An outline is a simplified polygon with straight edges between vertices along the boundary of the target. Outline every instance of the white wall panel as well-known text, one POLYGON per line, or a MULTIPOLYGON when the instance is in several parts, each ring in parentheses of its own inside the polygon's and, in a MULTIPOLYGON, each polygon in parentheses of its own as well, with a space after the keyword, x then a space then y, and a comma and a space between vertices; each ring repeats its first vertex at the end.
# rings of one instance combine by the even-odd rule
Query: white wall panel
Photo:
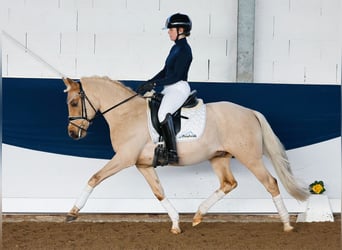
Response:
MULTIPOLYGON (((337 40, 330 40, 332 41, 326 40, 328 41, 322 41, 321 44, 321 60, 324 62, 333 62, 331 63, 338 62, 341 58, 341 53, 335 53, 338 52, 341 48, 341 43, 337 40)), ((341 34, 342 36, 342 31, 341 34)))
POLYGON ((126 10, 120 10, 100 8, 96 9, 92 8, 87 9, 86 8, 78 10, 78 31, 84 31, 97 33, 98 32, 112 32, 113 34, 124 35, 131 34, 140 35, 144 30, 144 20, 138 15, 133 12, 126 10))
MULTIPOLYGON (((48 58, 50 59, 49 63, 51 63, 58 71, 67 76, 72 78, 76 78, 77 77, 76 70, 76 58, 72 55, 60 55, 52 57, 48 58)), ((51 72, 49 76, 51 77, 51 72)))
POLYGON ((329 17, 333 16, 340 15, 341 11, 341 1, 339 0, 330 0, 328 1, 320 1, 321 6, 320 13, 323 16, 329 17))
POLYGON ((296 1, 291 0, 293 1, 288 1, 290 10, 292 12, 298 16, 301 15, 315 16, 320 15, 321 3, 323 1, 319 0, 294 0, 296 1))
MULTIPOLYGON (((23 7, 25 6, 25 2, 27 1, 23 0, 1 0, 2 7, 3 6, 5 6, 11 8, 23 7)), ((5 9, 7 8, 3 8, 1 9, 5 9)))
POLYGON ((61 50, 61 34, 62 33, 50 31, 52 32, 29 32, 25 35, 27 35, 27 40, 26 44, 28 48, 33 51, 37 54, 40 55, 45 55, 47 59, 48 57, 60 54, 61 50))
MULTIPOLYGON (((78 46, 78 39, 79 39, 83 42, 80 44, 87 44, 85 40, 82 38, 78 38, 83 34, 84 36, 84 33, 67 32, 63 32, 62 34, 61 32, 61 42, 60 40, 61 46, 60 44, 61 48, 60 53, 63 55, 70 55, 75 56, 80 49, 78 49, 82 46, 78 46)), ((88 34, 89 38, 87 41, 90 41, 90 47, 88 44, 88 49, 86 50, 89 54, 90 49, 93 44, 91 39, 93 34, 89 33, 91 34, 88 34)))
POLYGON ((25 0, 24 2, 26 6, 28 6, 32 8, 42 8, 46 9, 57 8, 59 3, 59 0, 47 0, 49 1, 43 0, 25 0))
POLYGON ((196 58, 192 63, 190 69, 188 77, 189 77, 189 81, 200 81, 198 82, 205 81, 209 81, 208 63, 208 59, 204 58, 196 58))
MULTIPOLYGON (((193 31, 189 41, 194 40, 194 59, 203 57, 207 52, 204 48, 209 38, 218 39, 227 39, 235 45, 228 57, 236 59, 236 38, 237 0, 223 0, 212 2, 204 1, 179 1, 156 0, 151 1, 123 0, 114 1, 104 0, 19 0, 11 1, 7 0, 1 10, 1 17, 6 31, 25 44, 24 35, 32 33, 42 33, 42 38, 37 45, 31 44, 38 39, 31 40, 29 46, 40 49, 55 47, 55 44, 61 43, 60 53, 67 56, 89 55, 93 53, 96 45, 95 38, 108 34, 109 40, 116 35, 122 36, 122 40, 117 41, 118 45, 128 37, 135 37, 135 41, 146 36, 156 39, 167 36, 166 31, 162 31, 166 17, 175 12, 181 11, 189 14, 193 21, 193 31), (61 34, 60 37, 54 35, 50 37, 51 33, 61 34)), ((314 68, 318 65, 332 65, 337 64, 337 69, 342 66, 339 58, 341 47, 339 40, 339 16, 342 4, 337 0, 322 1, 318 0, 300 0, 296 1, 286 0, 272 1, 256 0, 255 61, 255 82, 263 82, 267 79, 280 79, 284 82, 300 79, 303 84, 306 79, 291 76, 302 70, 301 75, 305 75, 304 68, 314 68), (292 59, 299 63, 294 72, 290 72, 288 80, 282 72, 290 68, 286 63, 291 63, 292 59), (271 72, 261 66, 271 64, 284 65, 284 68, 271 72), (282 75, 277 76, 279 71, 282 75), (329 46, 334 43, 338 45, 329 46)), ((27 71, 31 75, 42 75, 36 67, 27 68, 26 62, 7 67, 4 59, 3 73, 16 72, 16 76, 25 76, 27 71), (16 70, 8 71, 4 69, 16 66, 16 70)), ((144 67, 148 72, 154 72, 155 61, 162 62, 165 58, 158 60, 153 54, 162 57, 167 55, 158 55, 159 51, 152 46, 140 49, 150 57, 146 59, 142 54, 144 67)), ((341 77, 340 71, 332 72, 330 66, 323 66, 320 74, 317 79, 310 77, 310 81, 317 83, 326 78, 328 83, 338 83, 341 77)), ((220 45, 212 50, 209 59, 222 60, 220 45)), ((112 47, 110 43, 104 43, 106 47, 102 47, 103 43, 99 40, 99 57, 106 50, 110 51, 112 47)), ((3 48, 3 57, 12 57, 11 53, 18 53, 7 47, 6 42, 3 48)), ((141 67, 140 63, 132 63, 130 71, 138 72, 141 67)), ((230 81, 225 74, 209 77, 223 81, 230 81)), ((132 61, 136 60, 136 52, 140 50, 130 47, 129 51, 136 51, 128 55, 132 61)), ((171 44, 165 42, 160 42, 167 52, 171 44)), ((49 61, 46 57, 53 56, 51 48, 51 54, 40 55, 49 61)), ((124 56, 127 51, 123 50, 121 55, 112 56, 124 56)), ((237 67, 234 62, 229 67, 237 67)), ((74 68, 72 72, 81 72, 74 68)), ((223 72, 219 69, 211 72, 223 72)), ((53 74, 49 77, 58 77, 53 74)), ((142 39, 141 44, 146 44, 142 39)), ((130 78, 130 74, 124 77, 130 78)))
MULTIPOLYGON (((64 9, 71 9, 75 10, 81 8, 92 8, 95 0, 58 0, 59 4, 59 8, 64 9)), ((111 1, 105 0, 107 2, 107 6, 110 2, 119 2, 119 0, 111 1)), ((96 0, 96 2, 101 2, 100 0, 96 0)), ((124 1, 126 0, 121 0, 124 1)))
POLYGON ((198 59, 200 57, 205 58, 213 58, 220 57, 218 58, 226 57, 227 55, 227 49, 228 43, 227 39, 214 37, 215 38, 209 37, 204 37, 202 38, 194 38, 191 42, 192 47, 195 48, 192 50, 196 50, 196 54, 195 54, 198 59))
POLYGON ((210 61, 209 76, 209 80, 215 82, 220 82, 223 77, 228 81, 229 82, 234 82, 236 78, 236 71, 235 67, 230 67, 231 65, 227 59, 228 58, 211 58, 210 61), (222 76, 222 77, 218 77, 218 76, 222 76))
POLYGON ((155 37, 162 36, 166 36, 167 32, 168 31, 164 30, 166 16, 159 11, 147 14, 143 11, 139 11, 141 12, 135 12, 135 15, 139 18, 138 22, 141 22, 143 26, 143 32, 145 36, 155 37))
POLYGON ((105 56, 86 55, 82 55, 77 57, 76 74, 79 75, 83 76, 96 75, 108 75, 103 73, 106 72, 106 73, 110 72, 112 68, 113 69, 114 69, 116 65, 119 65, 119 60, 116 60, 117 64, 115 62, 113 57, 105 56))
POLYGON ((209 36, 210 32, 210 13, 206 12, 192 12, 188 14, 191 15, 192 25, 191 39, 190 40, 198 38, 206 38, 209 36))
POLYGON ((255 42, 254 75, 255 82, 267 82, 271 79, 275 82, 285 83, 289 82, 304 83, 332 83, 339 84, 341 80, 341 61, 340 57, 341 53, 341 46, 340 37, 341 31, 339 25, 340 21, 341 2, 334 0, 330 1, 308 0, 300 0, 296 1, 286 0, 273 1, 261 0, 256 0, 255 42), (270 64, 274 65, 274 71, 269 71, 270 64), (339 45, 332 45, 337 42, 339 45))
MULTIPOLYGON (((198 41, 194 48, 194 64, 196 59, 200 60, 199 65, 205 60, 221 60, 233 58, 233 60, 228 60, 230 69, 236 66, 236 38, 237 0, 223 0, 213 3, 204 0, 198 1, 168 1, 158 0, 148 1, 126 0, 117 1, 101 0, 68 1, 64 0, 57 0, 41 1, 27 0, 9 4, 2 10, 4 14, 5 30, 11 35, 48 62, 55 61, 59 56, 58 64, 66 58, 73 68, 65 71, 74 73, 68 76, 76 78, 86 75, 101 74, 112 75, 112 65, 117 71, 113 74, 119 76, 123 79, 147 79, 156 73, 163 67, 164 61, 173 43, 169 39, 167 31, 163 30, 166 18, 171 14, 177 12, 188 13, 193 21, 193 30, 189 42, 193 39, 198 41), (123 63, 115 67, 118 59, 125 58, 123 63), (207 41, 211 41, 210 50, 204 49, 208 47, 207 41), (223 44, 229 40, 229 48, 223 44), (70 62, 70 58, 74 58, 72 65, 70 62), (129 68, 123 68, 124 64, 129 68)), ((4 76, 14 76, 18 77, 31 76, 40 77, 48 73, 42 73, 43 64, 39 67, 15 60, 15 65, 4 65, 3 70, 4 76), (15 66, 16 70, 9 70, 15 66), (16 75, 10 75, 11 71, 16 75)), ((13 52, 20 49, 3 46, 3 52, 5 64, 14 62, 14 60, 6 60, 21 52, 13 52)), ((221 81, 231 80, 221 68, 210 72, 222 74, 209 77, 221 81)), ((198 80, 208 81, 208 72, 194 76, 198 80)), ((58 74, 52 73, 47 77, 59 77, 58 74)))
POLYGON ((76 11, 72 10, 64 10, 56 8, 48 8, 50 9, 38 8, 25 7, 23 8, 10 8, 8 16, 8 26, 4 27, 9 31, 14 29, 19 30, 26 32, 39 31, 49 32, 53 31, 56 32, 75 31, 76 23, 76 11))
POLYGON ((214 37, 225 37, 225 38, 238 36, 237 35, 237 25, 236 27, 237 19, 237 9, 232 9, 231 15, 227 15, 221 14, 221 15, 213 13, 210 16, 210 35, 214 37))
POLYGON ((322 84, 336 82, 338 83, 340 78, 340 74, 341 70, 340 65, 332 63, 324 63, 320 62, 322 63, 313 63, 307 66, 305 66, 306 76, 306 82, 310 83, 314 83, 317 82, 322 84))
MULTIPOLYGON (((276 38, 264 41, 256 41, 255 44, 255 67, 257 67, 259 63, 263 62, 264 61, 272 61, 285 60, 289 59, 290 47, 290 40, 276 38), (262 48, 267 47, 267 50, 262 48)), ((260 71, 255 71, 258 72, 260 71)))
POLYGON ((68 32, 66 33, 62 33, 61 48, 61 53, 64 54, 76 56, 85 55, 94 55, 95 47, 95 34, 90 32, 68 32))
POLYGON ((112 55, 118 57, 127 57, 130 45, 129 46, 130 36, 125 36, 123 37, 118 34, 112 33, 96 33, 94 36, 96 46, 95 47, 95 54, 98 56, 102 56, 106 55, 108 56, 112 55))
MULTIPOLYGON (((147 15, 149 10, 152 12, 158 11, 159 9, 159 0, 151 0, 147 1, 135 0, 126 0, 126 8, 131 11, 138 12, 143 13, 141 14, 147 15)), ((96 1, 98 0, 94 0, 96 1)))
POLYGON ((275 62, 274 61, 266 60, 259 60, 256 62, 255 60, 254 65, 254 77, 255 79, 259 79, 259 83, 267 83, 276 82, 274 79, 274 66, 275 62))
POLYGON ((127 0, 117 0, 113 1, 103 0, 91 0, 92 3, 90 7, 89 5, 88 8, 91 7, 96 8, 113 9, 123 9, 127 8, 127 0))
POLYGON ((29 54, 24 52, 20 52, 22 53, 11 54, 7 55, 6 61, 7 65, 6 71, 9 75, 14 76, 20 76, 24 75, 29 78, 32 77, 49 77, 52 75, 56 75, 55 72, 51 71, 49 67, 43 65, 29 54), (21 65, 20 69, 15 66, 17 65, 21 65), (35 68, 35 72, 32 71, 32 68, 35 68))
POLYGON ((174 13, 180 12, 183 13, 188 13, 191 18, 191 13, 206 13, 210 8, 211 3, 208 1, 203 0, 191 1, 175 0, 171 1, 167 0, 160 0, 160 11, 165 14, 165 17, 167 17, 174 13))
MULTIPOLYGON (((319 33, 320 34, 318 34, 322 41, 337 41, 342 32, 341 29, 341 22, 340 15, 341 17, 340 11, 339 13, 334 15, 335 16, 322 16, 318 25, 317 26, 319 33)), ((342 2, 341 5, 342 7, 342 2)))
POLYGON ((289 40, 289 59, 297 63, 310 64, 310 62, 319 62, 321 58, 320 55, 321 55, 320 51, 321 45, 320 47, 320 42, 316 40, 317 41, 306 39, 291 39, 293 40, 289 40))
POLYGON ((271 82, 276 82, 280 83, 284 82, 291 83, 297 83, 299 82, 303 83, 304 81, 304 76, 305 72, 304 71, 305 65, 300 63, 296 63, 295 61, 289 60, 283 60, 279 61, 275 61, 273 65, 274 67, 273 75, 272 77, 273 81, 271 82))

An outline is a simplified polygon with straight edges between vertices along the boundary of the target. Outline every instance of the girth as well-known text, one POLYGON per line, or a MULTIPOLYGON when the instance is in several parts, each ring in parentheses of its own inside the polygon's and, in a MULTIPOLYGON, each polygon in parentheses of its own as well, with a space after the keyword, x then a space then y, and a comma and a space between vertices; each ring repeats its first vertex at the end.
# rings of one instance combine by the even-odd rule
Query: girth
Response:
MULTIPOLYGON (((176 135, 180 130, 181 128, 181 118, 187 119, 187 117, 181 117, 181 108, 188 108, 195 107, 198 103, 197 95, 197 91, 193 90, 190 94, 189 96, 182 106, 173 114, 172 115, 175 132, 176 135)), ((154 93, 149 102, 149 106, 151 115, 151 119, 153 126, 158 133, 161 134, 160 125, 160 123, 158 119, 158 112, 162 99, 165 96, 161 93, 154 93)))

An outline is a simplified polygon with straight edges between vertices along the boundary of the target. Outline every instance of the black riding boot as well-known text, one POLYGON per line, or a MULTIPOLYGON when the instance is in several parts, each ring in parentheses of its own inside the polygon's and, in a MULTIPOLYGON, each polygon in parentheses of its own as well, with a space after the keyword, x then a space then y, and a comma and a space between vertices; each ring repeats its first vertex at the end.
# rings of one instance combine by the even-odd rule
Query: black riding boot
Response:
POLYGON ((162 135, 164 139, 166 148, 167 149, 168 163, 178 163, 178 158, 176 142, 176 137, 172 117, 170 113, 169 112, 166 116, 165 120, 161 123, 161 127, 162 135))

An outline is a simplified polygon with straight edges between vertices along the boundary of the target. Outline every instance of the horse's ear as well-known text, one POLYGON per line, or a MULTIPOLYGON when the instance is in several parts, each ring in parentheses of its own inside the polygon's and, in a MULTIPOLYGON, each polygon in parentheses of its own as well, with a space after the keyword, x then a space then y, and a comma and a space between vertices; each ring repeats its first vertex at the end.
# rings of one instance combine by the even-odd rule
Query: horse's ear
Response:
POLYGON ((69 78, 64 78, 63 76, 63 79, 62 79, 67 88, 63 91, 66 92, 67 92, 71 89, 73 85, 74 85, 74 86, 78 83, 73 80, 69 78))

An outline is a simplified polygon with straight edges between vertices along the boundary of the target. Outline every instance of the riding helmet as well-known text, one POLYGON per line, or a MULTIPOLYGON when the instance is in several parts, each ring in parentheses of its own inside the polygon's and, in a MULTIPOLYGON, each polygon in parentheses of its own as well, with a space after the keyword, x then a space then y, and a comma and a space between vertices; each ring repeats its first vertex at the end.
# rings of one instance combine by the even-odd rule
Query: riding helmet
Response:
POLYGON ((192 28, 192 23, 190 19, 187 15, 179 13, 176 13, 167 18, 165 25, 165 28, 177 28, 182 27, 184 30, 184 34, 187 36, 189 36, 192 28))

